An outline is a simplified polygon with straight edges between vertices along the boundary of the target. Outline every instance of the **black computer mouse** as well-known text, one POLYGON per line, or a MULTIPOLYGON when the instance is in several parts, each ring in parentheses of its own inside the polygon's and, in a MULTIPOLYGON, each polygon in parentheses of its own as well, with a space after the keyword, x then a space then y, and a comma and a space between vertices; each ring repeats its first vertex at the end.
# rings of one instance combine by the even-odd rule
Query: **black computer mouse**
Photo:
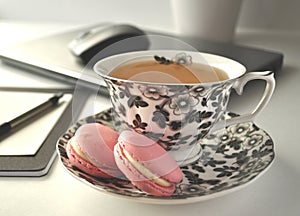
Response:
POLYGON ((102 25, 94 27, 88 30, 81 33, 72 40, 69 45, 69 49, 74 56, 81 60, 82 63, 86 64, 90 62, 91 60, 96 61, 108 56, 112 55, 126 52, 143 50, 147 50, 150 44, 146 34, 144 31, 138 28, 131 25, 123 24, 113 24, 109 25, 102 25), (127 40, 123 43, 116 43, 120 41, 128 38, 132 38, 132 40, 127 40), (136 37, 138 36, 144 36, 142 37, 136 37))

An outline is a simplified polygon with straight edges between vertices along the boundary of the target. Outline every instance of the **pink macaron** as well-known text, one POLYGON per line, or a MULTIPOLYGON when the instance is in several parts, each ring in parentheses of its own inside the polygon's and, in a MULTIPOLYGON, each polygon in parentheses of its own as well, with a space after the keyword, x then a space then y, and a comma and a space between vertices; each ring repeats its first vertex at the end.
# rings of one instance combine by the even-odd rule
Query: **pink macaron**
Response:
POLYGON ((123 173, 132 183, 134 185, 141 190, 155 196, 171 196, 174 192, 177 184, 181 182, 183 175, 179 167, 173 158, 158 144, 145 136, 128 130, 121 133, 118 139, 118 143, 115 145, 114 152, 116 164, 123 173))
POLYGON ((118 140, 119 134, 110 128, 100 124, 96 123, 91 123, 80 126, 75 134, 75 136, 70 139, 67 145, 67 154, 69 158, 70 163, 74 166, 88 174, 97 177, 107 178, 118 177, 122 176, 122 172, 118 168, 115 162, 113 151, 114 147, 118 140))

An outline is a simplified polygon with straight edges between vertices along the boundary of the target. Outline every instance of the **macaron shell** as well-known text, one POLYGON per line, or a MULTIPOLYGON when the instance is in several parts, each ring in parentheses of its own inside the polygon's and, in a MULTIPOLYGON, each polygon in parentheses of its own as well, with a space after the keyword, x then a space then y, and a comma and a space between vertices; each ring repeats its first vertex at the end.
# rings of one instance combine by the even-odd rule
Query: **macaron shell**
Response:
POLYGON ((133 186, 134 185, 141 190, 147 192, 152 195, 161 197, 170 196, 174 193, 175 189, 175 185, 173 185, 169 187, 165 187, 159 186, 155 184, 151 181, 147 180, 149 181, 140 182, 142 181, 132 181, 133 186))
POLYGON ((181 170, 174 159, 159 145, 152 140, 142 135, 136 133, 132 131, 123 131, 120 135, 118 144, 123 148, 137 161, 146 168, 159 177, 162 177, 169 182, 175 183, 179 183, 182 179, 183 175, 181 170))
POLYGON ((175 188, 175 184, 170 184, 172 185, 168 187, 164 187, 156 184, 152 181, 147 179, 139 172, 133 167, 131 163, 127 161, 127 159, 123 157, 122 151, 118 143, 115 147, 115 152, 114 150, 115 158, 116 162, 119 168, 123 173, 131 182, 134 185, 139 189, 148 193, 152 195, 161 197, 166 196, 171 196, 174 192, 175 188))
POLYGON ((118 133, 106 126, 96 123, 90 123, 81 126, 76 132, 75 135, 78 145, 81 151, 91 160, 92 164, 99 168, 104 172, 111 176, 117 177, 122 175, 115 162, 113 152, 114 145, 116 144, 119 136, 118 133))
POLYGON ((68 143, 67 145, 66 152, 68 156, 69 160, 70 163, 74 166, 86 173, 90 175, 96 177, 107 178, 111 178, 113 177, 103 172, 96 167, 94 165, 82 158, 77 154, 76 153, 71 144, 73 137, 68 143))

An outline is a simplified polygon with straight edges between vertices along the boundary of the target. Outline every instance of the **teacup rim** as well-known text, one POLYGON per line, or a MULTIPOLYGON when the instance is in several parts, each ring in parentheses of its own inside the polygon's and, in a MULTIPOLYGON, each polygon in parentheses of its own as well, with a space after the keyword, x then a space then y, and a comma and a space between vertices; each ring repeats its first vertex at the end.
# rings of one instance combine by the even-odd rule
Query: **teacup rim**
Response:
MULTIPOLYGON (((116 82, 131 83, 149 85, 156 85, 173 86, 177 86, 181 85, 185 86, 206 85, 211 85, 216 84, 225 83, 229 81, 237 79, 241 77, 245 74, 247 70, 245 66, 241 63, 237 61, 227 57, 220 55, 206 52, 202 52, 181 50, 161 50, 157 49, 159 50, 148 50, 129 52, 109 56, 98 61, 94 64, 93 69, 95 73, 104 79, 116 81, 116 82), (162 83, 154 82, 140 81, 117 78, 110 76, 104 72, 100 70, 99 69, 99 65, 104 63, 105 62, 118 57, 129 56, 135 56, 141 53, 146 54, 150 54, 155 55, 155 52, 160 53, 158 52, 171 53, 197 53, 201 54, 201 55, 209 58, 212 57, 221 60, 229 62, 239 67, 240 71, 238 75, 236 76, 232 76, 232 74, 227 74, 229 75, 229 79, 211 82, 199 83, 162 83)), ((225 70, 226 74, 229 71, 225 70)), ((108 72, 106 71, 106 73, 110 73, 108 72)), ((207 60, 207 58, 204 59, 207 60)))

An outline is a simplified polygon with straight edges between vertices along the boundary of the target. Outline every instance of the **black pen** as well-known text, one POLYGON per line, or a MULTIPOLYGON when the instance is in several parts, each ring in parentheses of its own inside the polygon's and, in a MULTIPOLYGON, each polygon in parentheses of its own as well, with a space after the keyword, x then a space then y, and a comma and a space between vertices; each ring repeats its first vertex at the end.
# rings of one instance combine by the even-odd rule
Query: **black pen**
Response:
POLYGON ((59 100, 63 95, 63 93, 60 93, 56 94, 45 102, 30 110, 19 116, 8 122, 6 122, 1 125, 0 126, 0 136, 4 135, 11 131, 13 129, 36 116, 40 114, 46 110, 51 107, 53 107, 57 104, 59 100))

